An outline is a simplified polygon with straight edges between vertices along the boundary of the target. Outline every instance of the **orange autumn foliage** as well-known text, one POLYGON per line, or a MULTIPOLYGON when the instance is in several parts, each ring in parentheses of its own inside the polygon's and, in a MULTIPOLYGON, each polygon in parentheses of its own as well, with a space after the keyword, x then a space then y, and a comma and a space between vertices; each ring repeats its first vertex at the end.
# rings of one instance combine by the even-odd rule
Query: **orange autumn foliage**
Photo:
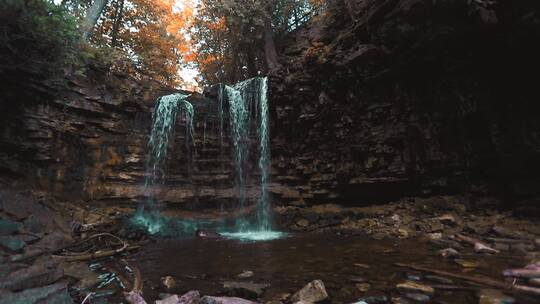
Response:
POLYGON ((120 53, 123 58, 129 60, 127 65, 123 59, 122 69, 128 69, 132 73, 149 76, 158 81, 171 85, 177 86, 181 84, 181 80, 178 74, 178 68, 185 55, 192 58, 190 45, 185 35, 193 16, 193 9, 189 6, 184 6, 182 10, 175 9, 176 0, 117 0, 109 2, 97 28, 97 33, 92 40, 97 44, 116 48, 115 53, 120 53), (112 45, 112 40, 114 24, 118 17, 119 6, 123 9, 120 19, 120 25, 116 33, 117 41, 116 45, 112 45))

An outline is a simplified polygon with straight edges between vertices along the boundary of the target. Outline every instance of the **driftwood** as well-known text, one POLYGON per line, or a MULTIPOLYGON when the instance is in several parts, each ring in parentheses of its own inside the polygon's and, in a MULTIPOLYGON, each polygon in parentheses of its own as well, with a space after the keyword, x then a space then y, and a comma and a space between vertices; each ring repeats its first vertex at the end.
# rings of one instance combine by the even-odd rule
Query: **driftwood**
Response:
POLYGON ((124 293, 125 298, 128 303, 133 304, 147 304, 147 303, 142 296, 142 287, 143 289, 142 277, 139 269, 135 266, 129 265, 129 263, 128 262, 124 260, 124 262, 131 270, 132 268, 133 276, 132 290, 124 293))
POLYGON ((101 258, 112 256, 125 251, 129 248, 128 243, 118 237, 108 233, 102 233, 93 235, 88 238, 81 241, 59 251, 64 251, 68 249, 88 242, 92 240, 97 239, 101 237, 109 237, 114 239, 120 243, 117 244, 122 246, 116 249, 104 250, 99 250, 92 252, 68 252, 62 255, 53 255, 53 257, 61 259, 68 262, 80 261, 84 261, 101 258))
POLYGON ((522 285, 512 284, 492 279, 488 277, 482 276, 465 275, 459 274, 454 273, 441 270, 433 269, 426 267, 409 264, 401 263, 396 263, 397 266, 402 267, 409 268, 414 270, 436 274, 437 275, 449 277, 471 282, 495 288, 502 289, 506 290, 510 292, 519 292, 537 296, 540 296, 540 288, 531 287, 522 285))

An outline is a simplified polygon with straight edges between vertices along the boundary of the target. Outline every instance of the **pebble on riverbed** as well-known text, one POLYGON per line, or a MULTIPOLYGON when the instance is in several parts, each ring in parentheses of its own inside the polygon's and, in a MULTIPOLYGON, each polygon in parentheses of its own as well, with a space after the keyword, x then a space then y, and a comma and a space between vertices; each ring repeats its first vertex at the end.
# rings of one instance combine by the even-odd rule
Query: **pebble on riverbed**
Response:
POLYGON ((254 276, 254 272, 252 271, 246 270, 236 276, 239 278, 250 278, 254 276))
POLYGON ((176 288, 176 283, 175 279, 171 276, 165 276, 161 278, 161 282, 166 289, 173 289, 175 286, 176 288))

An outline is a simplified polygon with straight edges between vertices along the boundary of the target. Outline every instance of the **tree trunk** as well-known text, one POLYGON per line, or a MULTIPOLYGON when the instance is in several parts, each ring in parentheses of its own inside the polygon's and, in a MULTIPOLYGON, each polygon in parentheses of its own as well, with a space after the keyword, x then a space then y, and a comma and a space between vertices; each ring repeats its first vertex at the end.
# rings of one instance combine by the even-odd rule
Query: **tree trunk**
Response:
POLYGON ((267 15, 265 19, 264 31, 265 49, 265 56, 268 69, 269 72, 276 70, 279 66, 277 53, 276 49, 273 35, 273 31, 271 22, 273 5, 273 1, 268 1, 267 8, 267 15))
POLYGON ((96 24, 103 10, 106 5, 108 0, 94 0, 91 6, 88 10, 86 14, 85 19, 81 28, 83 40, 88 40, 94 27, 96 24))
POLYGON ((116 8, 115 20, 113 26, 111 35, 112 39, 111 46, 114 47, 117 45, 118 32, 120 24, 121 24, 123 16, 124 2, 124 0, 118 0, 120 1, 116 8))

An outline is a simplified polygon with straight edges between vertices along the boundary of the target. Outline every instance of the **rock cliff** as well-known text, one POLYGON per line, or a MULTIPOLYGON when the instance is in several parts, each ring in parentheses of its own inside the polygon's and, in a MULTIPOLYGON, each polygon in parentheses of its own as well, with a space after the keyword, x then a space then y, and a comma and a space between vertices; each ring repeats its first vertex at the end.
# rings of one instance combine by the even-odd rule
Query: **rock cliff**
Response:
POLYGON ((282 69, 272 77, 271 98, 274 102, 274 165, 283 180, 293 184, 300 202, 317 203, 335 202, 356 205, 393 200, 400 197, 460 193, 497 194, 510 203, 538 204, 540 179, 536 173, 540 169, 539 110, 535 76, 539 66, 540 11, 536 2, 480 1, 451 0, 441 1, 407 0, 375 1, 335 1, 328 10, 297 31, 283 44, 282 69))
MULTIPOLYGON (((281 68, 270 76, 270 94, 272 161, 270 192, 274 203, 304 205, 331 203, 358 205, 385 202, 408 196, 473 193, 481 195, 497 195, 509 202, 529 206, 537 204, 539 195, 540 143, 539 109, 535 74, 539 68, 540 14, 535 0, 518 2, 447 0, 374 0, 370 1, 335 1, 322 13, 282 41, 281 68)), ((134 79, 93 66, 84 76, 72 77, 61 83, 26 74, 0 73, 4 90, 0 107, 0 169, 3 183, 18 182, 24 186, 27 182, 60 195, 91 201, 137 202, 146 199, 143 189, 148 136, 155 97, 175 91, 150 81, 134 79)), ((179 119, 167 164, 167 179, 155 189, 159 200, 184 206, 212 207, 236 201, 230 139, 221 140, 215 92, 208 91, 204 96, 195 93, 191 99, 195 109, 195 149, 186 148, 184 123, 179 119)), ((251 170, 247 194, 252 201, 257 197, 257 170, 251 170)), ((227 121, 223 133, 228 134, 227 121)))

